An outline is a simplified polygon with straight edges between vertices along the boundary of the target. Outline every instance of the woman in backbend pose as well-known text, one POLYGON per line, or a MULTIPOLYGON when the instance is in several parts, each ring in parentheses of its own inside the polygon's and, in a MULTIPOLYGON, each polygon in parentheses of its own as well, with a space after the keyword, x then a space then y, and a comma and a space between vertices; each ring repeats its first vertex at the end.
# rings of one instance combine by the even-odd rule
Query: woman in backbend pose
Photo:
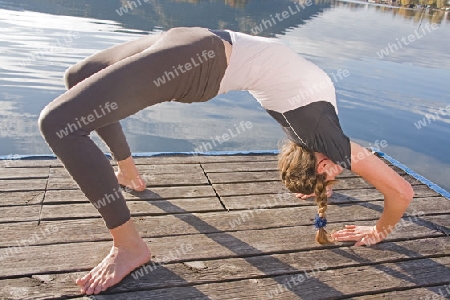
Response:
POLYGON ((319 229, 316 240, 321 243, 333 241, 356 241, 355 245, 374 244, 383 239, 401 218, 413 196, 411 185, 363 147, 349 141, 342 131, 338 120, 334 86, 326 73, 278 41, 230 31, 216 31, 195 27, 191 28, 174 28, 155 36, 147 36, 100 52, 69 68, 65 75, 65 84, 69 90, 46 106, 40 114, 39 124, 42 135, 86 196, 98 209, 113 238, 113 245, 110 252, 100 264, 76 282, 85 294, 97 294, 118 283, 131 271, 149 261, 151 257, 150 251, 130 219, 130 213, 120 189, 120 184, 141 192, 146 187, 135 166, 119 121, 149 106, 166 101, 174 101, 186 103, 203 102, 231 90, 248 90, 272 116, 279 122, 289 139, 280 152, 279 165, 282 180, 289 190, 303 199, 315 194, 319 209, 315 224, 319 229), (384 210, 375 226, 349 226, 331 235, 322 228, 326 225, 327 189, 344 167, 360 175, 382 192, 385 200, 384 210), (109 161, 88 135, 95 130, 107 145, 118 164, 118 172, 114 173, 109 161))

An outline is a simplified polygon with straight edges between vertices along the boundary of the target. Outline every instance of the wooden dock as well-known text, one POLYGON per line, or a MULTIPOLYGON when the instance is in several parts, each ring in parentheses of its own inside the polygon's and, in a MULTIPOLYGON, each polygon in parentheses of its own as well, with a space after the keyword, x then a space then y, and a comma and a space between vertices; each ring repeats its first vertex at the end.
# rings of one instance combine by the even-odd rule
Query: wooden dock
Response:
MULTIPOLYGON (((399 228, 381 243, 370 247, 353 247, 353 242, 322 246, 314 243, 315 229, 312 223, 317 210, 315 202, 297 199, 285 189, 279 179, 274 155, 249 156, 178 156, 135 158, 139 169, 148 183, 148 189, 141 193, 124 193, 136 224, 152 251, 153 261, 129 275, 117 286, 90 299, 398 299, 450 299, 450 201, 396 167, 391 166, 412 184, 416 195, 399 228)), ((96 266, 109 251, 111 238, 97 211, 87 200, 57 160, 35 160, 0 161, 0 299, 86 299, 74 283, 75 278, 96 266)), ((363 179, 346 170, 340 177, 328 209, 328 230, 339 229, 345 224, 373 225, 383 209, 382 195, 363 179)))

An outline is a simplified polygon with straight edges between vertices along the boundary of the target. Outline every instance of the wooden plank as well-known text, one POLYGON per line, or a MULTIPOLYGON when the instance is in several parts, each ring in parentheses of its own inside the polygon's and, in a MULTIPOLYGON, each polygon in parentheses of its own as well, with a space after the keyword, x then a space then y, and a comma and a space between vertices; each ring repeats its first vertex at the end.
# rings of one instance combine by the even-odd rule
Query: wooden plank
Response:
POLYGON ((164 187, 162 186, 169 187, 177 186, 200 185, 209 185, 208 179, 203 172, 193 173, 183 173, 161 174, 155 174, 143 172, 141 174, 142 178, 146 181, 147 187, 151 188, 156 187, 164 187))
MULTIPOLYGON (((264 203, 270 202, 271 206, 275 208, 280 207, 306 205, 315 205, 314 198, 310 198, 306 200, 302 200, 297 198, 286 189, 282 192, 274 194, 267 194, 263 193, 256 195, 223 196, 221 196, 221 200, 228 210, 252 209, 259 206, 264 203)), ((373 189, 338 190, 334 190, 332 195, 329 199, 329 203, 336 204, 343 204, 357 202, 366 202, 379 200, 383 200, 384 196, 376 189, 372 188, 373 189)), ((440 195, 425 185, 419 185, 417 186, 413 186, 415 193, 415 198, 436 197, 440 195)))
MULTIPOLYGON (((262 171, 252 171, 232 172, 206 173, 211 181, 212 182, 217 184, 220 183, 238 183, 243 182, 266 181, 281 181, 279 171, 264 170, 262 171)), ((358 177, 358 175, 350 171, 345 169, 342 173, 337 176, 337 179, 349 178, 354 177, 358 177)), ((403 172, 400 175, 404 176, 407 173, 403 172)), ((413 181, 416 179, 407 178, 413 181)))
MULTIPOLYGON (((141 201, 164 200, 189 198, 212 197, 216 197, 214 190, 209 186, 176 186, 168 188, 164 187, 156 187, 142 191, 144 192, 134 192, 130 193, 123 191, 123 194, 126 200, 141 201)), ((48 190, 44 200, 44 204, 81 203, 90 202, 80 190, 48 190)))
POLYGON ((370 295, 366 295, 358 297, 354 297, 353 299, 358 300, 371 300, 384 299, 407 300, 415 299, 428 300, 444 300, 450 298, 450 284, 445 284, 447 285, 432 286, 416 288, 409 289, 400 291, 396 291, 384 293, 370 295))
POLYGON ((18 191, 16 192, 35 191, 41 191, 45 190, 47 182, 47 178, 42 178, 40 179, 20 179, 4 180, 0 180, 0 192, 13 192, 18 191))
POLYGON ((206 173, 211 182, 215 184, 228 183, 239 183, 261 181, 280 181, 280 175, 279 171, 273 171, 268 170, 264 171, 233 172, 213 173, 206 173))
MULTIPOLYGON (((136 165, 137 168, 140 173, 159 174, 174 174, 185 173, 183 174, 199 173, 204 174, 203 170, 199 164, 160 164, 156 165, 136 165)), ((65 168, 50 168, 50 177, 71 178, 69 174, 65 168)), ((114 170, 117 171, 117 166, 113 166, 114 170)))
MULTIPOLYGON (((277 161, 276 155, 234 155, 230 156, 226 155, 220 156, 190 156, 170 155, 168 156, 142 157, 134 157, 134 160, 137 165, 153 165, 176 164, 188 164, 211 163, 245 162, 248 161, 277 161)), ((43 168, 47 167, 58 168, 62 168, 63 166, 59 159, 26 159, 22 160, 0 160, 0 168, 43 168)), ((112 165, 117 165, 117 162, 109 158, 112 165)))
POLYGON ((433 223, 435 228, 439 228, 439 230, 443 232, 447 232, 447 235, 450 235, 450 218, 448 214, 443 214, 445 215, 425 216, 421 217, 422 220, 433 223))
MULTIPOLYGON (((189 263, 171 263, 159 266, 151 272, 139 267, 134 276, 141 275, 137 280, 131 275, 127 277, 118 285, 109 291, 113 293, 128 292, 138 289, 143 290, 167 287, 201 284, 219 282, 225 283, 229 280, 252 278, 257 280, 263 277, 285 274, 297 274, 301 272, 310 272, 315 269, 313 263, 319 256, 321 265, 331 270, 338 268, 344 270, 360 265, 362 261, 379 264, 406 259, 412 259, 432 257, 439 254, 435 245, 449 245, 445 238, 436 238, 432 239, 415 240, 392 243, 388 243, 377 245, 377 249, 363 247, 343 248, 331 250, 327 249, 323 250, 268 255, 244 258, 235 258, 201 261, 203 268, 197 268, 189 267, 189 263)), ((32 297, 38 299, 51 296, 78 296, 78 288, 72 282, 84 272, 32 276, 32 278, 23 278, 0 280, 0 298, 8 296, 8 293, 21 291, 27 293, 27 297, 32 297)), ((386 269, 388 275, 390 270, 386 269)), ((150 267, 155 266, 150 263, 150 267)))
MULTIPOLYGON (((196 164, 200 163, 205 164, 227 164, 233 162, 272 162, 275 167, 278 159, 277 155, 239 155, 203 156, 182 156, 172 155, 166 156, 144 157, 134 157, 134 160, 137 165, 153 165, 176 164, 196 164)), ((27 159, 23 160, 0 160, 0 167, 5 168, 37 168, 44 167, 61 168, 63 166, 59 159, 27 159)), ((399 168, 384 160, 382 160, 390 166, 397 172, 403 172, 399 168)), ((118 165, 115 161, 109 158, 112 165, 118 165)))
MULTIPOLYGON (((30 222, 10 223, 1 224, 2 232, 0 236, 0 253, 7 247, 14 247, 20 245, 43 245, 53 243, 59 243, 64 241, 64 232, 58 232, 60 229, 60 225, 55 222, 48 222, 44 224, 38 225, 40 223, 28 221, 30 222)), ((73 222, 72 226, 76 226, 73 222)), ((0 256, 0 262, 1 260, 1 254, 0 256)), ((103 222, 103 227, 105 227, 103 222)))
MULTIPOLYGON (((171 173, 165 174, 154 174, 150 172, 141 172, 141 176, 145 180, 148 188, 162 186, 171 187, 176 186, 199 185, 205 185, 209 184, 208 180, 201 169, 199 168, 198 172, 180 173, 175 173, 175 169, 171 173)), ((53 174, 49 177, 47 189, 49 190, 62 189, 66 190, 71 189, 78 189, 78 185, 71 177, 67 176, 53 176, 53 174)), ((59 169, 57 175, 64 175, 63 169, 59 169)))
MULTIPOLYGON (((348 197, 352 200, 357 201, 370 201, 370 199, 384 199, 383 195, 376 189, 372 188, 373 189, 354 189, 338 190, 334 189, 333 195, 336 194, 342 195, 348 197)), ((423 184, 418 185, 412 185, 413 189, 415 193, 414 198, 436 197, 441 195, 432 190, 427 186, 423 184)), ((335 201, 338 201, 337 197, 335 201)))
POLYGON ((0 180, 11 179, 37 179, 48 178, 48 174, 49 168, 45 169, 46 168, 0 168, 0 180))
MULTIPOLYGON (((176 200, 172 200, 150 201, 146 202, 142 201, 128 201, 127 204, 131 212, 132 216, 151 216, 171 214, 184 213, 202 212, 223 211, 224 209, 217 198, 203 198, 176 200)), ((85 218, 100 217, 99 212, 92 204, 81 204, 48 205, 42 205, 41 220, 57 220, 71 218, 85 218)))
POLYGON ((142 192, 136 192, 130 193, 124 192, 125 199, 128 200, 142 201, 157 200, 164 200, 175 199, 188 198, 211 197, 217 197, 214 191, 210 185, 204 186, 174 186, 169 188, 165 187, 159 187, 149 188, 142 192))
MULTIPOLYGON (((281 182, 280 175, 279 171, 243 171, 241 172, 233 172, 211 173, 207 173, 208 177, 213 184, 236 183, 251 182, 262 181, 260 182, 269 181, 276 181, 281 182)), ((337 177, 338 180, 343 180, 349 178, 354 178, 359 176, 347 170, 346 170, 337 177)), ((421 182, 409 175, 403 174, 402 176, 409 182, 416 185, 418 184, 422 184, 421 182)))
POLYGON ((261 181, 280 181, 280 175, 279 171, 251 171, 247 172, 235 172, 213 173, 206 173, 211 182, 215 184, 228 183, 239 183, 261 181))
POLYGON ((45 191, 31 191, 29 192, 0 192, 0 206, 12 206, 29 205, 33 205, 42 203, 44 197, 45 191))
POLYGON ((28 206, 16 206, 0 207, 0 223, 12 222, 39 221, 40 211, 40 205, 30 205, 28 206))
POLYGON ((218 164, 219 163, 205 163, 201 165, 207 173, 230 172, 240 172, 245 171, 243 172, 258 171, 277 171, 277 161, 260 161, 256 162, 230 162, 218 164))
MULTIPOLYGON (((203 170, 199 164, 169 164, 165 164, 143 165, 137 165, 137 168, 140 173, 161 174, 180 174, 180 173, 184 174, 199 173, 204 174, 203 170)), ((115 167, 116 171, 118 169, 115 167)))
MULTIPOLYGON (((214 183, 239 183, 244 182, 267 181, 280 181, 280 171, 267 171, 249 171, 233 172, 211 173, 207 173, 209 179, 214 183)), ((349 170, 345 170, 335 178, 341 180, 347 178, 360 177, 349 170)), ((421 182, 411 176, 406 174, 404 171, 399 174, 409 182, 415 184, 421 184, 421 182)))
POLYGON ((73 272, 75 273, 54 274, 34 275, 30 277, 25 277, 21 278, 0 280, 0 299, 16 300, 31 299, 37 300, 42 299, 66 299, 67 297, 87 300, 94 299, 94 297, 90 298, 87 296, 81 296, 78 286, 75 285, 75 280, 85 274, 85 272, 73 272))
POLYGON ((55 167, 62 166, 61 162, 57 159, 25 159, 23 160, 2 160, 0 161, 1 165, 0 166, 4 168, 42 168, 55 167))
POLYGON ((380 290, 393 290, 430 284, 432 282, 440 282, 442 286, 450 277, 449 273, 450 257, 408 261, 395 264, 391 263, 374 266, 355 267, 335 270, 314 270, 300 274, 277 276, 272 278, 250 279, 185 287, 177 287, 147 291, 141 291, 110 295, 96 295, 96 299, 135 299, 184 299, 188 298, 211 299, 324 299, 348 298, 357 295, 362 295, 376 292, 380 290), (444 279, 436 277, 436 269, 444 273, 444 279), (380 277, 384 270, 391 273, 380 277))
POLYGON ((182 156, 167 156, 145 157, 134 158, 135 164, 160 164, 175 163, 179 164, 192 163, 218 163, 241 162, 246 162, 269 161, 277 161, 277 155, 267 154, 269 155, 225 155, 213 156, 215 155, 207 156, 202 155, 182 156))
POLYGON ((258 161, 278 161, 278 159, 277 155, 267 154, 264 154, 260 155, 230 155, 210 156, 206 156, 198 155, 199 162, 202 163, 219 163, 238 162, 243 161, 241 162, 258 161))
MULTIPOLYGON (((115 299, 178 299, 189 297, 215 299, 229 299, 233 298, 244 299, 331 299, 340 298, 344 295, 350 296, 375 292, 382 289, 389 290, 408 287, 425 284, 433 280, 433 265, 440 265, 439 269, 443 269, 448 265, 448 259, 442 258, 421 260, 416 262, 404 262, 399 266, 389 263, 374 267, 370 266, 359 268, 355 267, 342 270, 314 270, 294 275, 274 277, 275 278, 251 279, 231 282, 215 283, 178 288, 173 288, 148 291, 130 292, 123 294, 114 294, 115 299), (380 269, 390 270, 393 274, 380 277, 380 269), (410 274, 419 275, 411 280, 410 274), (300 277, 302 281, 293 281, 300 277), (363 277, 363 284, 358 284, 363 277), (345 279, 345 284, 341 283, 345 279)), ((113 295, 102 295, 95 299, 109 299, 113 295)))
MULTIPOLYGON (((216 190, 220 197, 231 196, 237 196, 253 194, 281 193, 288 192, 287 188, 279 181, 271 181, 267 182, 250 182, 242 183, 222 184, 218 184, 212 183, 215 190, 216 190)), ((333 186, 333 190, 337 191, 342 190, 347 190, 362 189, 373 188, 373 186, 360 177, 353 178, 347 178, 340 180, 333 186)), ((418 182, 412 184, 414 189, 414 187, 422 185, 422 184, 418 182)))

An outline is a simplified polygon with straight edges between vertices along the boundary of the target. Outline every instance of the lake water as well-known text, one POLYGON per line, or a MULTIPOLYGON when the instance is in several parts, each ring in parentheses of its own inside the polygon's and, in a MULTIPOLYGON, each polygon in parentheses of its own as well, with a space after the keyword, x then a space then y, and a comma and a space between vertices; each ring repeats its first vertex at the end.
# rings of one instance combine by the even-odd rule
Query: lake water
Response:
MULTIPOLYGON (((47 154, 52 153, 38 132, 37 119, 42 108, 64 91, 62 79, 65 69, 85 57, 101 49, 176 26, 197 26, 228 29, 280 39, 288 44, 297 52, 322 67, 335 80, 341 123, 344 130, 352 139, 368 146, 385 141, 380 149, 450 191, 450 96, 450 13, 441 11, 435 12, 384 7, 352 2, 321 1, 301 3, 287 0, 244 0, 198 1, 142 0, 133 2, 105 0, 0 0, 0 155, 17 154, 47 154)), ((175 151, 195 151, 215 137, 233 131, 233 137, 206 150, 276 150, 283 134, 279 126, 247 92, 231 92, 204 103, 189 104, 167 103, 150 107, 122 121, 123 126, 133 152, 175 151), (252 127, 237 134, 236 126, 243 122, 252 127)), ((93 136, 103 150, 108 151, 97 137, 93 136)))

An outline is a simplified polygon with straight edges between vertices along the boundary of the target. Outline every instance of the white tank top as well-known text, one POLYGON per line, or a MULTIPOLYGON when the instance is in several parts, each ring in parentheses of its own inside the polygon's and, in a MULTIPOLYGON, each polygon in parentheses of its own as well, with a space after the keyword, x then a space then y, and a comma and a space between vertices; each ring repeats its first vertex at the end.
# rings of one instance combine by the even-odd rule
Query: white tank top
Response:
POLYGON ((263 108, 281 113, 318 101, 328 101, 335 107, 337 113, 335 90, 332 80, 323 70, 311 62, 302 57, 279 40, 251 35, 227 30, 230 34, 233 44, 229 64, 220 85, 219 95, 232 90, 247 90, 253 95, 263 108))

